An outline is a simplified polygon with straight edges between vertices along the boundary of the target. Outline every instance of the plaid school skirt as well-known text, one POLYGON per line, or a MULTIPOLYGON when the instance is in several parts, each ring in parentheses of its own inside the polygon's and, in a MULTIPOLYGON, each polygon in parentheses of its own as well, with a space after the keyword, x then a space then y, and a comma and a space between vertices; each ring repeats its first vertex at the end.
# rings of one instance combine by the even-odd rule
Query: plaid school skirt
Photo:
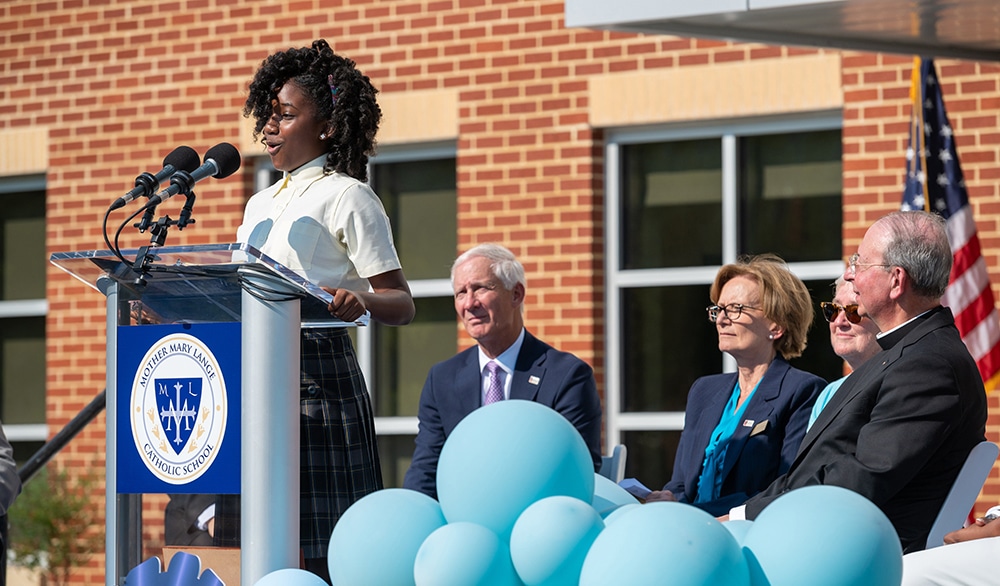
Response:
POLYGON ((301 463, 301 507, 300 512, 301 544, 306 558, 326 558, 331 533, 336 523, 347 508, 364 496, 383 488, 372 406, 351 340, 345 327, 302 330, 301 414, 300 419, 301 463))
MULTIPOLYGON (((300 431, 300 541, 304 558, 326 558, 331 533, 336 523, 349 506, 367 494, 380 490, 383 486, 371 403, 351 340, 345 328, 310 328, 301 330, 300 431)), ((222 546, 239 546, 239 497, 222 497, 217 501, 215 544, 222 546)))

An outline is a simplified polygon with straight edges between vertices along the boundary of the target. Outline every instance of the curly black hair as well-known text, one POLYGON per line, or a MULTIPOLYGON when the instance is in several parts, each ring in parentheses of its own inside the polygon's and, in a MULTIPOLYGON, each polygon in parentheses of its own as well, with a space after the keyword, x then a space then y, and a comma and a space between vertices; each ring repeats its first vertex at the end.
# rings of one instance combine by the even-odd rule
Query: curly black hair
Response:
POLYGON ((324 168, 327 172, 337 171, 366 182, 368 157, 374 153, 376 135, 382 112, 376 101, 377 90, 368 78, 357 69, 353 60, 335 54, 324 39, 313 41, 310 48, 291 49, 271 55, 264 60, 251 81, 242 115, 255 118, 254 139, 260 141, 263 128, 272 117, 272 102, 285 84, 290 81, 311 97, 317 107, 319 118, 331 121, 334 130, 329 140, 330 148, 324 168))

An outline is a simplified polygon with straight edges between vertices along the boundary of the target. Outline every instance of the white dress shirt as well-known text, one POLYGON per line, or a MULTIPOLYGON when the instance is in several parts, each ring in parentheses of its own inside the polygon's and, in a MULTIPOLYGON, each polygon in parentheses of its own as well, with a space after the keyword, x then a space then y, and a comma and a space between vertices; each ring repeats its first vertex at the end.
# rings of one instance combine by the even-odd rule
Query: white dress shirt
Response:
POLYGON ((490 374, 485 368, 487 363, 492 360, 498 364, 502 372, 504 397, 505 400, 510 398, 511 382, 514 369, 518 355, 523 344, 525 333, 523 327, 518 337, 512 345, 494 359, 490 359, 479 346, 479 360, 481 376, 481 394, 482 404, 485 404, 486 393, 489 387, 490 374))

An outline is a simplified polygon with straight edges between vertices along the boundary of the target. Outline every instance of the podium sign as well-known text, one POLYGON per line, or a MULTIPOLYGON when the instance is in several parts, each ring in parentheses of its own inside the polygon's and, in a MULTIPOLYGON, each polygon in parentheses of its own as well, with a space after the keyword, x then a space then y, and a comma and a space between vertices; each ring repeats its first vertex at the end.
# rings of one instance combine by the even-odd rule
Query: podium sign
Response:
POLYGON ((118 327, 118 375, 117 404, 123 407, 117 412, 118 456, 117 493, 240 494, 240 364, 240 323, 213 323, 209 324, 155 325, 140 327, 118 327))

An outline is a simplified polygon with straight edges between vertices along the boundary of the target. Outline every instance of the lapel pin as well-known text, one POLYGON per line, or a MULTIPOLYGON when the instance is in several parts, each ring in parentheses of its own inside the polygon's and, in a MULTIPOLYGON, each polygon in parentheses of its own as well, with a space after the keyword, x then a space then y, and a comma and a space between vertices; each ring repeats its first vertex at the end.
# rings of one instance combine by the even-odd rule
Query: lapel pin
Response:
POLYGON ((532 385, 538 385, 541 379, 537 376, 531 375, 533 376, 529 376, 528 383, 532 385))
POLYGON ((754 420, 748 419, 746 419, 742 424, 743 427, 752 427, 754 424, 754 420))

